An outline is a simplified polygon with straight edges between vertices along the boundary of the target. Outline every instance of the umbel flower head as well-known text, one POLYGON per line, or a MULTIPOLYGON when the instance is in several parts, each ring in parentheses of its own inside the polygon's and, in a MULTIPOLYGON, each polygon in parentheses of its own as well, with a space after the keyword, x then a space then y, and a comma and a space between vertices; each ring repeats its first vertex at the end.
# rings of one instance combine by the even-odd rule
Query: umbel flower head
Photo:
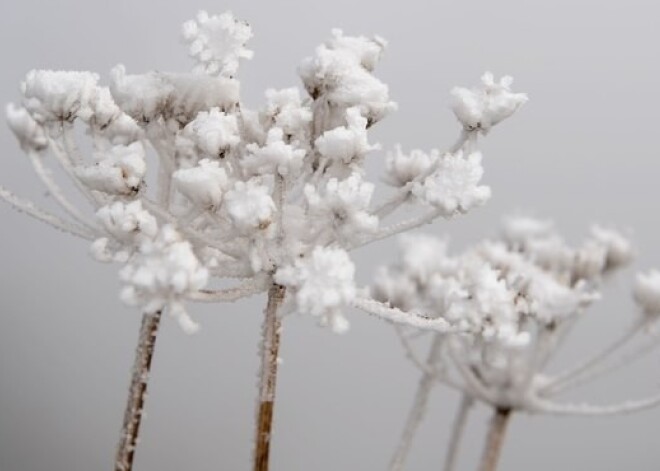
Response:
POLYGON ((481 401, 499 410, 557 414, 595 415, 630 412, 660 404, 660 395, 612 406, 573 405, 556 402, 551 398, 569 388, 622 366, 636 355, 630 353, 617 360, 611 357, 632 340, 642 336, 658 323, 660 308, 660 275, 655 271, 638 276, 633 293, 642 313, 623 336, 602 352, 566 371, 555 374, 546 372, 547 366, 566 336, 591 305, 600 299, 603 281, 628 264, 632 260, 633 249, 628 239, 618 231, 595 227, 589 237, 578 247, 570 247, 561 238, 550 221, 517 217, 507 219, 501 236, 478 243, 456 256, 448 255, 446 241, 429 236, 406 236, 401 241, 401 254, 399 260, 380 269, 372 290, 375 298, 405 310, 421 310, 445 321, 454 328, 454 333, 434 333, 432 352, 427 361, 419 360, 411 335, 400 329, 399 333, 409 356, 426 374, 462 392, 469 398, 481 401))
MULTIPOLYGON (((292 310, 310 314, 339 333, 349 327, 343 312, 352 305, 395 323, 421 325, 441 332, 449 325, 419 312, 405 312, 371 299, 354 285, 354 267, 349 251, 374 241, 429 223, 437 218, 464 213, 487 202, 491 190, 482 184, 482 155, 477 149, 478 134, 511 115, 524 102, 523 95, 511 92, 509 78, 497 83, 487 74, 483 90, 454 92, 460 102, 454 109, 462 125, 458 141, 445 152, 437 150, 404 152, 399 146, 386 162, 391 195, 379 202, 372 201, 378 175, 368 175, 364 162, 381 148, 369 136, 370 129, 397 108, 386 85, 374 74, 388 44, 380 37, 350 36, 337 29, 298 69, 307 97, 296 87, 266 90, 263 106, 252 110, 241 101, 238 73, 241 60, 253 57, 248 45, 253 29, 229 13, 215 16, 202 12, 183 26, 183 40, 195 62, 193 73, 148 72, 131 74, 120 64, 111 70, 107 85, 92 72, 37 70, 29 72, 21 86, 21 103, 7 107, 7 120, 36 173, 63 212, 51 214, 1 188, 0 197, 34 217, 90 241, 95 259, 121 264, 122 300, 147 312, 169 310, 190 333, 197 327, 185 307, 188 301, 228 301, 265 291, 275 282, 286 288, 288 304, 292 310), (74 205, 46 167, 56 162, 89 205, 85 208, 74 205), (238 280, 235 286, 217 291, 206 286, 227 279, 238 280), (91 146, 78 146, 81 127, 91 139, 91 146), (414 205, 411 219, 396 217, 414 205)), ((474 283, 500 283, 490 274, 474 268, 474 283)), ((493 300, 484 299, 503 318, 508 317, 493 300)), ((493 326, 494 337, 506 336, 504 326, 493 326)), ((476 329, 479 319, 465 320, 476 329)))

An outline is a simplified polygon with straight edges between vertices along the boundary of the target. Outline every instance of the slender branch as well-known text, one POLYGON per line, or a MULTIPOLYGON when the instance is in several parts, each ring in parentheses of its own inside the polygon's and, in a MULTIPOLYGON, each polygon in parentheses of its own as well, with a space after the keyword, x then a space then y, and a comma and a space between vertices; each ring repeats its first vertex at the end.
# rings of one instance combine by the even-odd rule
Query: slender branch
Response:
POLYGON ((80 237, 87 240, 94 240, 95 236, 90 231, 71 222, 60 218, 34 205, 31 201, 20 198, 5 188, 0 186, 0 200, 4 200, 16 209, 17 211, 22 212, 36 219, 64 232, 80 237))
POLYGON ((455 330, 447 321, 441 318, 431 318, 415 312, 407 312, 392 307, 387 304, 365 297, 359 297, 353 301, 354 307, 374 316, 395 324, 406 325, 422 329, 444 333, 451 332, 455 330))
POLYGON ((376 233, 372 234, 353 245, 350 249, 354 249, 391 236, 417 228, 425 224, 429 224, 435 219, 443 214, 444 210, 441 208, 436 208, 412 219, 398 223, 379 229, 376 233))
MULTIPOLYGON (((390 471, 400 471, 402 470, 411 447, 416 433, 425 415, 430 392, 433 386, 435 378, 432 374, 425 372, 420 379, 413 403, 409 413, 397 448, 390 462, 390 471)), ((440 336, 436 336, 433 340, 428 356, 427 363, 429 365, 433 364, 435 359, 440 352, 443 340, 440 336)))
POLYGON ((448 447, 444 465, 444 471, 454 471, 457 462, 458 454, 470 410, 474 402, 473 398, 466 394, 463 394, 452 428, 451 436, 448 447))
POLYGON ((511 417, 511 409, 499 409, 498 407, 492 417, 479 469, 481 471, 495 471, 499 460, 508 425, 511 417))
POLYGON ((652 408, 660 405, 660 394, 643 399, 625 402, 618 404, 601 406, 589 404, 561 404, 550 401, 535 399, 529 403, 528 411, 532 413, 542 413, 555 415, 576 416, 604 416, 628 414, 652 408))
POLYGON ((265 280, 252 278, 234 287, 220 290, 201 290, 197 292, 189 294, 186 298, 193 301, 204 302, 232 302, 251 295, 260 293, 266 290, 267 286, 265 280))
POLYGON ((638 333, 644 329, 648 322, 646 319, 642 319, 630 328, 620 337, 604 349, 575 367, 557 375, 541 390, 545 394, 551 394, 566 387, 574 379, 579 379, 582 374, 588 372, 593 368, 599 365, 635 337, 638 333))
POLYGON ((261 367, 259 387, 259 404, 257 416, 254 461, 253 471, 269 471, 269 456, 272 433, 273 418, 278 362, 278 355, 280 340, 280 333, 281 321, 277 312, 283 301, 285 293, 285 288, 279 285, 274 284, 269 288, 268 299, 262 331, 261 355, 261 367))
POLYGON ((115 471, 131 471, 133 467, 134 454, 138 444, 141 421, 144 414, 144 408, 149 376, 161 314, 158 310, 154 313, 147 313, 143 315, 134 362, 130 388, 123 421, 122 429, 115 460, 115 471))

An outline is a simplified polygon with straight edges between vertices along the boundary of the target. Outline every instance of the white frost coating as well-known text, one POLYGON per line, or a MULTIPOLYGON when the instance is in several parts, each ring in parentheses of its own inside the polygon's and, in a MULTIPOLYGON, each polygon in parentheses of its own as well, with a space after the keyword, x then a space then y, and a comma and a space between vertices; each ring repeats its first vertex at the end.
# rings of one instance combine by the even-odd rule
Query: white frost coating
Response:
POLYGON ((195 167, 176 170, 173 175, 173 182, 176 189, 197 206, 209 209, 217 208, 220 204, 224 193, 227 189, 229 185, 229 179, 224 168, 220 167, 219 162, 207 159, 203 159, 195 167))
POLYGON ((433 167, 440 157, 438 150, 432 150, 429 154, 417 149, 413 149, 407 154, 403 153, 401 146, 397 145, 393 152, 388 153, 386 164, 386 175, 385 180, 387 183, 396 187, 401 187, 419 178, 424 175, 433 167))
POLYGON ((379 148, 379 145, 370 145, 368 141, 367 131, 367 120, 360 113, 359 108, 349 108, 346 112, 346 117, 347 125, 335 128, 326 132, 316 140, 315 144, 320 154, 324 157, 333 161, 338 161, 347 164, 354 162, 359 162, 368 152, 379 148))
POLYGON ((496 82, 492 73, 488 72, 481 77, 482 84, 481 88, 471 89, 456 86, 452 91, 453 101, 452 108, 456 116, 466 129, 471 130, 478 129, 486 133, 493 126, 510 116, 529 99, 525 93, 515 93, 511 92, 512 77, 508 76, 501 77, 500 82, 496 82))
POLYGON ((450 216, 456 213, 465 212, 476 206, 484 204, 491 197, 491 191, 489 187, 479 185, 484 171, 481 163, 482 157, 480 152, 474 152, 464 157, 462 150, 452 154, 446 154, 439 159, 437 169, 421 183, 416 183, 413 188, 413 194, 421 200, 442 210, 445 216, 450 216))
POLYGON ((344 36, 342 29, 332 29, 332 38, 326 42, 328 49, 344 51, 352 55, 359 64, 368 71, 373 71, 375 67, 381 59, 388 42, 383 38, 379 36, 375 36, 371 39, 364 36, 344 36))
POLYGON ((158 232, 158 224, 156 218, 143 208, 140 199, 127 203, 118 201, 102 207, 97 211, 96 216, 102 227, 109 237, 102 237, 93 242, 90 249, 94 258, 103 262, 126 262, 129 258, 144 242, 153 240, 158 232))
POLYGON ((538 239, 544 239, 553 234, 555 229, 553 221, 523 216, 512 216, 504 218, 502 233, 504 239, 516 246, 526 246, 530 241, 538 239))
POLYGON ((138 254, 120 271, 120 279, 125 286, 121 292, 121 297, 124 302, 130 305, 140 306, 145 312, 154 312, 168 307, 171 314, 176 318, 184 331, 193 334, 198 328, 184 309, 183 300, 189 293, 197 292, 207 284, 209 274, 196 257, 189 242, 182 239, 179 233, 170 226, 164 226, 155 241, 142 243, 138 254))
POLYGON ((304 131, 308 125, 312 120, 313 114, 310 108, 303 105, 298 88, 293 87, 280 90, 270 89, 266 90, 266 97, 267 103, 264 112, 267 119, 273 122, 274 126, 281 128, 285 135, 290 136, 296 139, 303 139, 305 134, 304 131))
POLYGON ((127 146, 123 145, 116 145, 103 152, 95 153, 96 165, 79 166, 75 169, 76 175, 89 189, 111 194, 124 195, 129 195, 138 191, 141 185, 146 172, 145 151, 142 142, 136 142, 127 146))
POLYGON ((276 207, 268 188, 262 184, 256 179, 252 179, 245 182, 239 181, 227 193, 225 197, 225 203, 223 207, 229 217, 240 232, 249 234, 259 230, 265 230, 271 225, 276 207))
POLYGON ((194 72, 229 77, 235 75, 238 69, 240 59, 249 59, 253 57, 253 51, 247 49, 245 45, 252 36, 251 27, 245 22, 237 20, 231 12, 211 16, 205 11, 200 11, 195 20, 190 20, 182 25, 182 36, 189 49, 189 53, 197 62, 194 72))
POLYGON ((591 230, 591 234, 595 241, 604 247, 606 259, 605 263, 608 268, 617 268, 628 264, 634 259, 634 250, 630 239, 625 236, 620 232, 616 230, 595 225, 591 230))
POLYGON ((323 228, 327 231, 336 233, 340 241, 350 241, 363 234, 376 232, 378 225, 378 218, 367 211, 374 191, 373 183, 363 181, 361 174, 355 172, 342 181, 332 177, 321 190, 317 190, 313 185, 306 185, 304 190, 308 205, 311 221, 315 221, 321 226, 316 229, 323 228))
POLYGON ((297 260, 291 265, 280 268, 275 275, 275 281, 280 284, 291 288, 294 292, 295 300, 298 311, 319 317, 321 324, 329 326, 332 330, 338 333, 345 332, 349 326, 347 321, 343 316, 341 310, 352 303, 355 298, 356 292, 354 281, 355 268, 347 253, 343 249, 322 247, 316 247, 310 256, 297 260))
POLYGON ((119 107, 138 122, 150 122, 160 116, 187 124, 201 111, 207 111, 215 107, 224 110, 233 108, 239 101, 239 82, 233 79, 192 74, 177 74, 157 72, 135 75, 128 75, 123 65, 118 65, 111 72, 112 81, 110 88, 113 97, 119 107))
POLYGON ((11 104, 6 105, 6 116, 8 124, 10 128, 18 140, 22 148, 27 151, 31 150, 40 151, 48 147, 48 141, 45 133, 41 125, 35 121, 25 108, 11 104))
POLYGON ((633 295, 636 302, 645 314, 657 316, 660 315, 660 271, 656 270, 650 270, 650 272, 637 274, 633 289, 633 295))
POLYGON ((204 155, 211 157, 222 157, 228 149, 239 144, 240 140, 238 122, 235 115, 225 113, 216 108, 212 108, 211 111, 198 113, 195 119, 184 128, 184 136, 188 137, 197 145, 204 155))
POLYGON ((285 134, 282 129, 276 127, 269 130, 265 145, 260 147, 258 144, 248 144, 246 148, 248 155, 244 157, 244 166, 251 174, 258 175, 278 174, 284 177, 294 177, 301 171, 306 153, 305 149, 297 149, 293 146, 285 143, 283 139, 285 134))
POLYGON ((25 79, 21 84, 21 89, 24 99, 23 103, 34 119, 41 123, 52 121, 64 120, 71 121, 77 118, 88 120, 93 114, 93 102, 97 89, 98 75, 90 72, 41 70, 32 70, 27 75, 25 79))
MULTIPOLYGON (((360 38, 345 37, 335 32, 334 39, 316 49, 315 55, 304 60, 299 69, 299 73, 308 92, 314 99, 323 99, 332 107, 341 110, 357 106, 364 117, 372 124, 382 119, 391 111, 396 110, 396 104, 389 99, 389 88, 370 73, 380 55, 367 52, 373 51, 373 47, 368 45, 360 38)), ((380 40, 380 44, 384 47, 384 41, 380 40)))

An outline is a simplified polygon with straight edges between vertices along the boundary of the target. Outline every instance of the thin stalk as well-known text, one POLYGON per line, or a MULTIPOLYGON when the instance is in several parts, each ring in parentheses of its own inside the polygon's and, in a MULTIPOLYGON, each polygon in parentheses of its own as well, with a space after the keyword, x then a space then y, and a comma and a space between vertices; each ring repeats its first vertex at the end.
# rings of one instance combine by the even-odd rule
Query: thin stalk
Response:
POLYGON ((269 471, 269 456, 272 431, 274 406, 278 365, 278 354, 280 342, 280 330, 281 322, 277 312, 284 299, 285 288, 279 285, 274 284, 269 288, 268 299, 262 331, 261 355, 261 366, 259 388, 259 403, 257 415, 254 460, 253 471, 269 471))
POLYGON ((507 429, 511 416, 511 409, 502 409, 498 408, 492 418, 488 432, 486 444, 483 453, 479 470, 482 471, 496 471, 497 466, 501 452, 507 429))
MULTIPOLYGON (((425 371, 420 380, 415 396, 413 404, 407 418, 399 444, 390 462, 390 471, 398 471, 402 470, 411 447, 416 433, 425 415, 430 394, 435 378, 429 371, 425 371)), ((438 334, 433 340, 429 354, 427 364, 431 365, 439 353, 444 339, 438 334)))
POLYGON ((462 397, 453 425, 451 437, 449 443, 444 465, 444 471, 453 471, 456 466, 458 454, 469 413, 474 401, 471 397, 465 394, 462 397))
POLYGON ((138 443, 140 427, 144 411, 149 376, 159 324, 162 312, 158 311, 154 313, 147 313, 143 315, 134 362, 130 388, 123 421, 122 430, 117 450, 115 462, 115 471, 131 471, 133 467, 134 454, 138 443))

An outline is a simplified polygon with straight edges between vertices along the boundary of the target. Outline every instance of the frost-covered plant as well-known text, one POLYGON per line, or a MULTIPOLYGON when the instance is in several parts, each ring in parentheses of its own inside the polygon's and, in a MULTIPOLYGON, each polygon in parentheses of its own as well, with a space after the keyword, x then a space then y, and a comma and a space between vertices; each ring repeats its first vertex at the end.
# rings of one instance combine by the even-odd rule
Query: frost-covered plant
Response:
POLYGON ((299 73, 308 96, 303 97, 297 88, 267 91, 265 105, 253 111, 241 102, 237 73, 241 59, 253 57, 246 44, 252 35, 251 27, 228 13, 213 17, 203 12, 183 26, 183 38, 196 65, 191 73, 150 72, 130 75, 122 64, 112 70, 107 87, 95 73, 42 70, 30 71, 21 85, 22 102, 7 107, 7 120, 40 179, 64 213, 56 216, 0 188, 0 196, 16 208, 59 229, 91 241, 91 253, 98 261, 120 263, 121 300, 140 308, 144 314, 132 385, 115 469, 131 470, 150 362, 161 314, 168 311, 187 333, 199 328, 186 307, 189 302, 228 302, 265 291, 269 294, 263 330, 262 361, 254 470, 267 470, 281 320, 285 313, 297 311, 309 314, 337 333, 349 328, 344 313, 352 306, 392 322, 445 332, 451 324, 417 312, 405 312, 371 298, 354 285, 355 268, 348 252, 369 243, 426 224, 439 217, 449 218, 485 203, 491 190, 481 184, 483 169, 477 139, 524 104, 526 95, 511 92, 509 76, 496 82, 491 74, 484 74, 480 88, 453 90, 453 109, 462 126, 458 141, 446 152, 396 151, 388 156, 386 180, 393 186, 392 195, 379 204, 372 204, 375 177, 366 173, 365 158, 380 148, 369 140, 368 130, 396 108, 387 86, 373 74, 387 44, 381 37, 346 36, 338 29, 301 64, 299 73), (50 174, 51 158, 64 170, 71 183, 88 203, 88 208, 79 208, 50 174), (82 127, 90 139, 91 155, 77 146, 77 127, 82 127), (410 219, 387 223, 407 204, 418 214, 410 219), (232 288, 213 289, 215 281, 238 280, 232 288), (156 154, 156 166, 146 165, 150 153, 156 154))
POLYGON ((655 337, 616 360, 607 362, 632 340, 653 333, 660 318, 660 274, 654 271, 638 276, 633 293, 641 311, 627 331, 603 351, 559 374, 545 372, 547 366, 575 325, 591 305, 600 298, 603 281, 627 265, 634 255, 630 241, 617 231, 596 226, 581 246, 573 247, 566 244, 549 221, 523 217, 506 219, 501 237, 485 240, 455 256, 448 254, 446 240, 426 235, 402 235, 400 257, 396 262, 379 270, 373 289, 375 298, 406 311, 421 310, 444 320, 459 332, 451 334, 432 332, 430 349, 425 359, 420 358, 414 343, 419 337, 419 326, 413 333, 397 328, 408 356, 423 373, 414 403, 399 446, 391 462, 391 470, 401 470, 433 384, 437 380, 463 395, 446 459, 445 470, 454 470, 461 435, 471 403, 478 401, 492 407, 495 412, 481 466, 484 471, 494 470, 506 425, 512 413, 575 415, 606 415, 632 412, 660 405, 660 394, 641 400, 606 406, 558 403, 554 397, 569 388, 625 365, 658 344, 655 337))

